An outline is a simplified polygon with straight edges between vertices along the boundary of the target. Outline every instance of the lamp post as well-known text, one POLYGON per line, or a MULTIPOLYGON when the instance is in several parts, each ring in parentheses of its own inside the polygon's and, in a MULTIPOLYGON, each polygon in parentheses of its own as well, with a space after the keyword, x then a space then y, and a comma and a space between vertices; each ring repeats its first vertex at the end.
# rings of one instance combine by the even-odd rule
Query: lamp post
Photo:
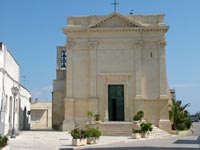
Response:
POLYGON ((13 124, 12 129, 11 138, 15 138, 16 137, 15 126, 15 109, 16 97, 19 91, 20 90, 16 87, 14 85, 11 89, 12 95, 13 93, 14 100, 13 113, 13 124))

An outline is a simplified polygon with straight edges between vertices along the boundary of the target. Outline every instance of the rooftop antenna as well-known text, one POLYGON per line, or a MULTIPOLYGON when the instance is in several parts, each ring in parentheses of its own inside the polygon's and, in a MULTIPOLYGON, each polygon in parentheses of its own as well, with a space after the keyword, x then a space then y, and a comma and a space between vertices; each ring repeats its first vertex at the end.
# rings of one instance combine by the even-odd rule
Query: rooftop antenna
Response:
POLYGON ((113 1, 115 2, 111 4, 114 5, 114 12, 116 12, 116 8, 118 4, 119 5, 120 4, 116 2, 116 0, 113 1))

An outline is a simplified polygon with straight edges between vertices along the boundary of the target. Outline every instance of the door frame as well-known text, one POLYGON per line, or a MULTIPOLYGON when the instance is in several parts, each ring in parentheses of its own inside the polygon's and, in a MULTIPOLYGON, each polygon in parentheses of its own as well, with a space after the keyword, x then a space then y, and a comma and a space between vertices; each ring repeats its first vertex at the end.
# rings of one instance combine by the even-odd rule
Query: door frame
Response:
MULTIPOLYGON (((99 97, 102 97, 102 101, 100 101, 99 106, 99 111, 102 116, 103 121, 108 122, 108 85, 124 85, 124 120, 126 121, 130 121, 130 113, 133 106, 129 106, 129 98, 128 93, 129 79, 132 74, 130 73, 99 73, 98 76, 99 79, 101 84, 99 86, 103 88, 102 95, 99 97)), ((131 114, 131 119, 132 117, 132 112, 131 114)))
MULTIPOLYGON (((112 85, 114 84, 109 84, 108 87, 108 103, 107 101, 108 105, 108 118, 109 122, 110 120, 109 113, 111 113, 110 110, 109 111, 110 107, 109 104, 111 100, 112 102, 112 99, 110 99, 110 94, 109 96, 110 92, 110 87, 121 86, 122 89, 123 87, 123 107, 121 107, 123 110, 123 120, 117 120, 117 109, 116 110, 115 114, 116 112, 116 116, 113 118, 114 119, 110 121, 114 121, 125 121, 125 93, 124 95, 125 91, 125 88, 123 84, 118 84, 112 85)), ((117 104, 116 99, 115 101, 116 106, 117 104)), ((113 112, 112 113, 114 113, 114 110, 112 110, 113 112)))

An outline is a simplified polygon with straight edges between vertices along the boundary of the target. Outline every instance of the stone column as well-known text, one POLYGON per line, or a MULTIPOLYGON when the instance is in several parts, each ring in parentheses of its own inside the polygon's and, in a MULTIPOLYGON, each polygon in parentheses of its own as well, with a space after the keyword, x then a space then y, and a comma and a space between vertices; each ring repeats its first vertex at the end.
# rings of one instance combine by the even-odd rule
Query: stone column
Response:
POLYGON ((73 58, 73 54, 72 49, 74 45, 74 43, 72 42, 69 43, 68 42, 66 46, 67 50, 67 67, 66 72, 67 70, 66 77, 66 96, 64 102, 64 111, 65 120, 63 122, 63 131, 69 131, 75 127, 74 116, 74 107, 73 90, 73 58))
POLYGON ((88 41, 88 45, 90 50, 90 98, 94 99, 95 97, 96 99, 96 79, 97 81, 96 76, 96 60, 97 62, 96 57, 96 51, 98 43, 97 41, 90 41, 89 43, 88 41))
POLYGON ((140 42, 135 43, 135 62, 134 60, 135 68, 135 77, 136 91, 136 95, 135 99, 144 99, 143 93, 142 82, 142 55, 143 45, 143 41, 138 41, 140 42))

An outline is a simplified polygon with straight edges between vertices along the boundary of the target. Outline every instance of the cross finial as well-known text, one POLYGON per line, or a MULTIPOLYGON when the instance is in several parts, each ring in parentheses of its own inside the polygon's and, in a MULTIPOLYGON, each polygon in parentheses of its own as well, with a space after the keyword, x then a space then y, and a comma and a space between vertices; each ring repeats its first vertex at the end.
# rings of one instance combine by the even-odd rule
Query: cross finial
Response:
POLYGON ((116 0, 113 1, 115 2, 111 4, 114 5, 114 12, 116 12, 116 6, 120 4, 116 2, 116 0))

